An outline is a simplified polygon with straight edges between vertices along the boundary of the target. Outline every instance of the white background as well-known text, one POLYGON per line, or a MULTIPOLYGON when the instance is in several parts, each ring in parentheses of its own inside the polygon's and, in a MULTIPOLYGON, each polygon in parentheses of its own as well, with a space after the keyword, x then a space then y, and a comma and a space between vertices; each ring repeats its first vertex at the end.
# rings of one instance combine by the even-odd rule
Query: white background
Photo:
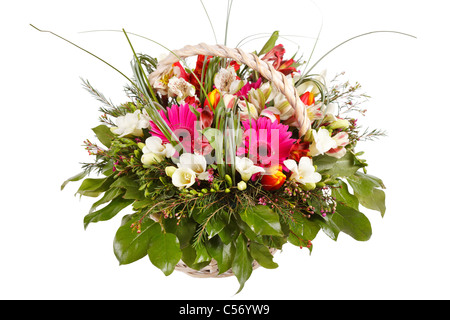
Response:
MULTIPOLYGON (((84 228, 82 221, 94 200, 74 197, 78 184, 71 184, 61 193, 60 186, 65 179, 80 171, 79 162, 90 160, 81 146, 83 139, 95 140, 90 128, 97 126, 99 104, 81 87, 80 77, 87 79, 115 103, 124 102, 123 86, 127 81, 101 62, 50 34, 37 32, 29 24, 58 33, 103 58, 131 77, 131 52, 123 34, 116 32, 79 33, 80 31, 104 29, 119 30, 123 28, 158 41, 172 49, 201 42, 214 43, 213 34, 199 0, 136 1, 29 1, 20 0, 4 2, 0 15, 1 32, 0 195, 0 298, 5 299, 448 299, 450 282, 448 181, 449 117, 448 94, 449 80, 448 1, 379 0, 375 1, 339 0, 293 1, 234 0, 227 45, 234 46, 246 35, 277 30, 283 34, 304 36, 294 38, 300 45, 300 51, 308 56, 323 19, 323 28, 313 61, 339 43, 355 35, 376 30, 395 30, 415 35, 418 39, 392 34, 376 34, 357 39, 336 50, 318 66, 317 71, 327 68, 329 76, 344 70, 348 79, 362 83, 364 91, 373 97, 366 105, 368 110, 364 123, 387 130, 389 137, 361 145, 369 162, 368 172, 382 178, 387 186, 387 212, 383 219, 378 212, 365 210, 372 223, 373 235, 369 242, 357 242, 343 233, 336 243, 321 233, 315 241, 312 254, 289 245, 274 257, 280 268, 273 270, 257 269, 240 294, 234 295, 239 286, 236 278, 214 279, 195 279, 176 271, 167 278, 145 258, 133 264, 119 267, 112 249, 112 241, 121 217, 84 228)), ((204 0, 216 30, 218 42, 223 44, 226 1, 204 0)), ((132 37, 136 50, 158 56, 165 51, 151 42, 132 37)), ((262 42, 254 41, 245 46, 248 51, 259 49, 262 42)), ((287 41, 282 41, 291 50, 297 49, 287 41)))

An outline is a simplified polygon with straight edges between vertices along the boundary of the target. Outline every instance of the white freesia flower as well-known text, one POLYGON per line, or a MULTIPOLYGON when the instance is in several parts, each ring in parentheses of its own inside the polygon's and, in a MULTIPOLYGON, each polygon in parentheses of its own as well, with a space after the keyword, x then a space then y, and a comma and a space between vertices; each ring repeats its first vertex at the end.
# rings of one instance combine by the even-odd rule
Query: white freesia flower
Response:
POLYGON ((171 157, 175 154, 176 150, 175 149, 170 143, 164 144, 163 145, 162 140, 161 138, 154 136, 150 136, 152 137, 147 138, 145 142, 145 146, 142 148, 142 152, 145 154, 149 153, 153 153, 157 155, 162 158, 167 157, 171 157))
POLYGON ((179 168, 188 168, 195 172, 199 180, 208 180, 209 178, 209 173, 207 170, 207 163, 206 158, 202 155, 188 153, 184 153, 180 156, 179 161, 181 161, 177 164, 179 168))
POLYGON ((327 129, 321 128, 318 131, 314 130, 312 130, 314 141, 311 145, 310 148, 310 153, 312 157, 319 155, 321 155, 332 149, 337 147, 337 142, 331 137, 329 132, 327 129))
POLYGON ((168 95, 171 97, 176 97, 176 98, 179 103, 183 101, 188 97, 196 95, 195 94, 195 87, 184 79, 182 78, 177 77, 173 77, 169 80, 168 85, 168 95))
POLYGON ((227 68, 221 68, 214 78, 214 84, 215 86, 222 94, 229 93, 233 94, 237 92, 240 88, 242 84, 241 81, 236 79, 236 73, 233 67, 229 67, 227 68))
POLYGON ((265 171, 262 167, 261 167, 254 165, 253 161, 252 160, 245 157, 236 157, 235 163, 236 169, 240 174, 243 181, 245 181, 245 182, 249 180, 253 174, 266 172, 265 171))
POLYGON ((117 117, 116 121, 117 127, 112 127, 111 130, 113 133, 118 135, 122 137, 129 135, 138 136, 143 136, 143 132, 142 129, 149 127, 150 123, 150 118, 145 110, 141 113, 141 110, 137 110, 133 113, 128 113, 124 116, 117 117))
POLYGON ((196 179, 196 174, 192 169, 183 167, 181 168, 176 169, 172 175, 172 182, 176 187, 181 188, 187 188, 191 186, 195 183, 196 179))
POLYGON ((302 157, 297 165, 295 160, 290 159, 283 161, 284 164, 292 173, 290 177, 291 180, 294 180, 304 185, 309 184, 314 184, 320 181, 321 177, 320 173, 315 172, 315 168, 313 165, 312 159, 308 157, 302 157))

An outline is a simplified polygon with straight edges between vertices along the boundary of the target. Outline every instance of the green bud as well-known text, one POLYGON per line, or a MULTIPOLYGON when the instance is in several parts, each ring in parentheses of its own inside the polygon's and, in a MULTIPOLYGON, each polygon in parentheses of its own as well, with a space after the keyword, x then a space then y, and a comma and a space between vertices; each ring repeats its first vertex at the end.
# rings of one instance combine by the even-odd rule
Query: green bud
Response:
POLYGON ((193 195, 197 195, 197 191, 193 189, 192 188, 189 192, 193 195))
POLYGON ((208 190, 204 188, 200 191, 202 191, 202 193, 207 194, 208 192, 208 190))
POLYGON ((225 191, 225 193, 230 193, 231 190, 228 188, 226 188, 225 191))
POLYGON ((142 150, 145 146, 145 144, 141 142, 140 142, 137 144, 140 149, 142 150))
POLYGON ((338 129, 344 129, 348 128, 350 124, 348 120, 342 119, 337 119, 337 120, 330 124, 329 127, 329 128, 333 130, 338 129))
POLYGON ((312 190, 316 188, 316 184, 314 183, 308 183, 306 184, 301 186, 303 190, 308 191, 312 190))
POLYGON ((165 168, 165 172, 167 176, 172 177, 173 173, 177 170, 177 168, 173 166, 169 166, 165 168))
POLYGON ((135 151, 134 149, 134 154, 136 157, 140 157, 140 151, 136 149, 135 151))
POLYGON ((310 142, 310 143, 314 142, 314 138, 313 136, 312 129, 310 129, 305 133, 304 137, 304 141, 306 142, 310 142))
POLYGON ((326 185, 325 184, 324 182, 320 182, 316 184, 316 187, 321 188, 322 188, 326 185))
POLYGON ((324 182, 328 185, 335 185, 339 183, 337 180, 329 180, 324 182))
POLYGON ((211 188, 210 191, 211 192, 213 193, 217 191, 213 188, 211 188))
POLYGON ((220 187, 216 182, 213 186, 216 191, 219 191, 220 189, 220 187))
POLYGON ((225 182, 226 180, 227 185, 231 187, 232 185, 232 179, 228 174, 226 175, 225 176, 225 182))

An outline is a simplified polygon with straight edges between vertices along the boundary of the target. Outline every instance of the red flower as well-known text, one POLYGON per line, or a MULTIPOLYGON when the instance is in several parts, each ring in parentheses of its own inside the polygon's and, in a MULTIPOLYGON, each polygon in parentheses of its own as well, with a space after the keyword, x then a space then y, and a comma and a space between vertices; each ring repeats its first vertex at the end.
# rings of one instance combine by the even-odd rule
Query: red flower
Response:
POLYGON ((300 142, 300 140, 299 140, 291 147, 290 152, 289 159, 292 159, 296 161, 297 162, 299 162, 302 157, 307 157, 309 152, 309 142, 300 142))
POLYGON ((189 76, 189 80, 186 80, 195 86, 197 95, 201 94, 200 93, 200 85, 199 81, 203 80, 202 79, 202 75, 203 67, 205 71, 206 70, 207 70, 209 63, 212 58, 212 56, 205 57, 204 55, 198 55, 197 61, 196 63, 196 67, 193 72, 189 76), (205 62, 205 58, 206 58, 206 62, 205 62), (206 63, 205 67, 204 65, 206 63))
POLYGON ((264 189, 268 191, 273 191, 277 190, 282 186, 286 179, 286 175, 282 172, 282 165, 271 167, 270 172, 274 172, 272 174, 268 175, 267 174, 262 176, 261 182, 263 186, 263 190, 264 189))
POLYGON ((277 70, 285 75, 287 75, 293 72, 296 72, 296 63, 295 59, 283 60, 284 55, 286 51, 281 43, 273 48, 266 54, 263 56, 262 60, 268 62, 273 61, 273 67, 277 70))

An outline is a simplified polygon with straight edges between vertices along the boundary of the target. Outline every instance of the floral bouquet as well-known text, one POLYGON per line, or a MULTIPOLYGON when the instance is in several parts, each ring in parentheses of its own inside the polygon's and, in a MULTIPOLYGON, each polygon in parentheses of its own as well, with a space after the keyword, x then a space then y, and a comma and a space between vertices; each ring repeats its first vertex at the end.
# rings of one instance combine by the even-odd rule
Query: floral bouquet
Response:
POLYGON ((353 114, 365 113, 360 104, 368 96, 358 93, 360 85, 341 81, 339 74, 328 84, 323 74, 299 73, 302 60, 286 59, 283 44, 277 44, 279 33, 275 32, 259 52, 249 53, 219 45, 202 44, 172 51, 160 61, 148 55, 134 53, 132 67, 134 76, 126 90, 130 101, 115 106, 85 80, 83 85, 102 103, 100 125, 92 129, 100 143, 85 140, 85 147, 95 161, 83 164, 83 172, 64 182, 83 180, 77 192, 80 196, 99 197, 83 220, 85 227, 94 222, 110 220, 125 208, 133 210, 123 217, 114 239, 114 252, 120 264, 128 264, 148 256, 152 264, 168 276, 176 269, 198 277, 217 277, 235 275, 240 283, 240 291, 256 267, 277 268, 273 254, 287 243, 312 251, 312 242, 320 230, 335 241, 341 231, 361 242, 371 238, 371 225, 366 216, 359 211, 360 205, 385 213, 384 185, 380 179, 366 172, 367 163, 355 149, 360 139, 370 139, 382 134, 379 130, 362 130, 353 114), (98 172, 102 177, 87 178, 92 172, 98 172))

